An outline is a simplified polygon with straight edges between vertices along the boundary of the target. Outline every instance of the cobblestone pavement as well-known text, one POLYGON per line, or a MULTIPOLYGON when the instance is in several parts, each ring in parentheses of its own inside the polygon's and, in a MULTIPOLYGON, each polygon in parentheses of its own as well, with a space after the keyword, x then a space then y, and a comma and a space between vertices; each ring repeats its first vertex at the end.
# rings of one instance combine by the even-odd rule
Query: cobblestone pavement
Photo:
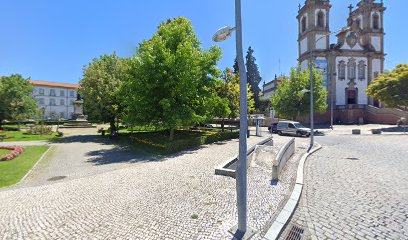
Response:
POLYGON ((98 174, 123 168, 146 161, 154 161, 156 159, 140 150, 135 149, 129 150, 122 146, 116 144, 108 139, 95 135, 79 135, 67 137, 56 143, 51 144, 52 147, 46 156, 37 166, 22 184, 23 187, 41 185, 50 183, 50 179, 54 181, 64 181, 83 177, 98 174))
MULTIPOLYGON (((113 171, 45 185, 12 189, 0 192, 0 239, 232 239, 226 231, 236 223, 235 179, 214 175, 214 168, 237 153, 238 140, 207 145, 202 148, 157 161, 146 161, 113 171)), ((261 231, 267 225, 278 206, 288 192, 290 184, 284 181, 272 186, 270 182, 270 173, 255 166, 250 168, 248 174, 249 225, 261 231)), ((276 136, 275 143, 280 146, 288 138, 276 136)), ((248 144, 253 145, 264 138, 250 137, 248 144)), ((72 146, 71 150, 74 154, 77 150, 72 146)))
POLYGON ((305 185, 299 205, 281 238, 285 238, 294 225, 305 228, 304 239, 408 239, 408 136, 396 135, 372 136, 331 136, 321 137, 317 139, 324 147, 307 160, 305 185))

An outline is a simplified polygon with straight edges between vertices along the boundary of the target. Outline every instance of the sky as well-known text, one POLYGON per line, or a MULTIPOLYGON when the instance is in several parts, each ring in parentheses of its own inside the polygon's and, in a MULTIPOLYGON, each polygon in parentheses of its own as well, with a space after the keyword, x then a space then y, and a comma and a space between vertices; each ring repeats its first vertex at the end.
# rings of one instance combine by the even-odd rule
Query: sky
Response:
MULTIPOLYGON (((223 51, 223 56, 218 64, 219 68, 232 67, 235 56, 235 38, 221 43, 212 43, 212 37, 216 30, 224 26, 234 26, 234 0, 114 0, 67 0, 63 1, 47 0, 0 0, 0 76, 18 73, 36 80, 72 83, 76 83, 81 79, 83 66, 88 64, 93 58, 116 51, 120 57, 131 57, 140 42, 151 37, 160 23, 168 18, 183 16, 191 20, 197 35, 205 49, 217 44, 223 51)), ((288 73, 291 67, 297 65, 298 49, 297 41, 298 29, 296 17, 299 3, 303 4, 305 0, 242 0, 242 10, 244 55, 249 46, 252 46, 263 81, 270 82, 277 75, 288 73)), ((406 25, 406 10, 408 6, 408 0, 383 0, 387 9, 385 15, 385 49, 386 55, 385 69, 391 69, 400 63, 408 63, 408 29, 406 25)), ((351 2, 354 6, 359 0, 331 0, 332 6, 330 19, 331 31, 335 31, 345 26, 348 13, 348 6, 351 2)), ((335 42, 334 36, 331 43, 335 42)))

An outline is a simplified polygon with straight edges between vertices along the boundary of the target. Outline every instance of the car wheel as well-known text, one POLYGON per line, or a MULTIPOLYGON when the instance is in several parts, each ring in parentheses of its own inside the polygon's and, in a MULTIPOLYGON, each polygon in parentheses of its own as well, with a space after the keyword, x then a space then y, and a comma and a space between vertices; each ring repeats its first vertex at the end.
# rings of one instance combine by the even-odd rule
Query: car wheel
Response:
POLYGON ((296 135, 298 137, 302 137, 302 134, 299 132, 297 132, 296 135))
POLYGON ((282 132, 281 131, 277 131, 277 134, 281 136, 282 134, 282 132))
POLYGON ((308 133, 304 136, 309 137, 310 137, 310 133, 308 133))

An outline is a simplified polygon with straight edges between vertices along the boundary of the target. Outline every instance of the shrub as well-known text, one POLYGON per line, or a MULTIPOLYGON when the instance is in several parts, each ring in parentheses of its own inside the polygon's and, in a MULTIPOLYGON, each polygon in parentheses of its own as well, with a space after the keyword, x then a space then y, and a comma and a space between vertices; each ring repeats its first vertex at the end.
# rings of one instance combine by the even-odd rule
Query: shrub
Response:
POLYGON ((21 130, 17 127, 19 126, 13 126, 3 125, 2 128, 4 131, 19 131, 21 130))
POLYGON ((239 137, 239 132, 236 131, 232 132, 206 131, 178 131, 177 138, 173 141, 168 141, 167 131, 161 132, 154 132, 139 134, 132 135, 131 139, 138 143, 154 148, 158 149, 166 153, 173 153, 189 149, 196 148, 204 144, 208 144, 214 142, 227 140, 239 137))
POLYGON ((51 135, 53 133, 52 130, 52 126, 46 126, 38 125, 34 127, 27 131, 27 134, 34 135, 51 135))

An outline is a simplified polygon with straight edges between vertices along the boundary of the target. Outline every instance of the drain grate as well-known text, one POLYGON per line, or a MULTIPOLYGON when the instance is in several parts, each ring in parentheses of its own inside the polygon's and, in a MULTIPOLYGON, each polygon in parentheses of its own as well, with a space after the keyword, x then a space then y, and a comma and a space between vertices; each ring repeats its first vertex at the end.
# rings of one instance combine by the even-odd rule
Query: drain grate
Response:
POLYGON ((286 238, 286 240, 301 240, 304 232, 304 229, 298 226, 294 225, 290 231, 286 238))
POLYGON ((46 180, 49 181, 56 181, 61 180, 67 177, 65 176, 55 176, 57 177, 53 177, 46 180))

